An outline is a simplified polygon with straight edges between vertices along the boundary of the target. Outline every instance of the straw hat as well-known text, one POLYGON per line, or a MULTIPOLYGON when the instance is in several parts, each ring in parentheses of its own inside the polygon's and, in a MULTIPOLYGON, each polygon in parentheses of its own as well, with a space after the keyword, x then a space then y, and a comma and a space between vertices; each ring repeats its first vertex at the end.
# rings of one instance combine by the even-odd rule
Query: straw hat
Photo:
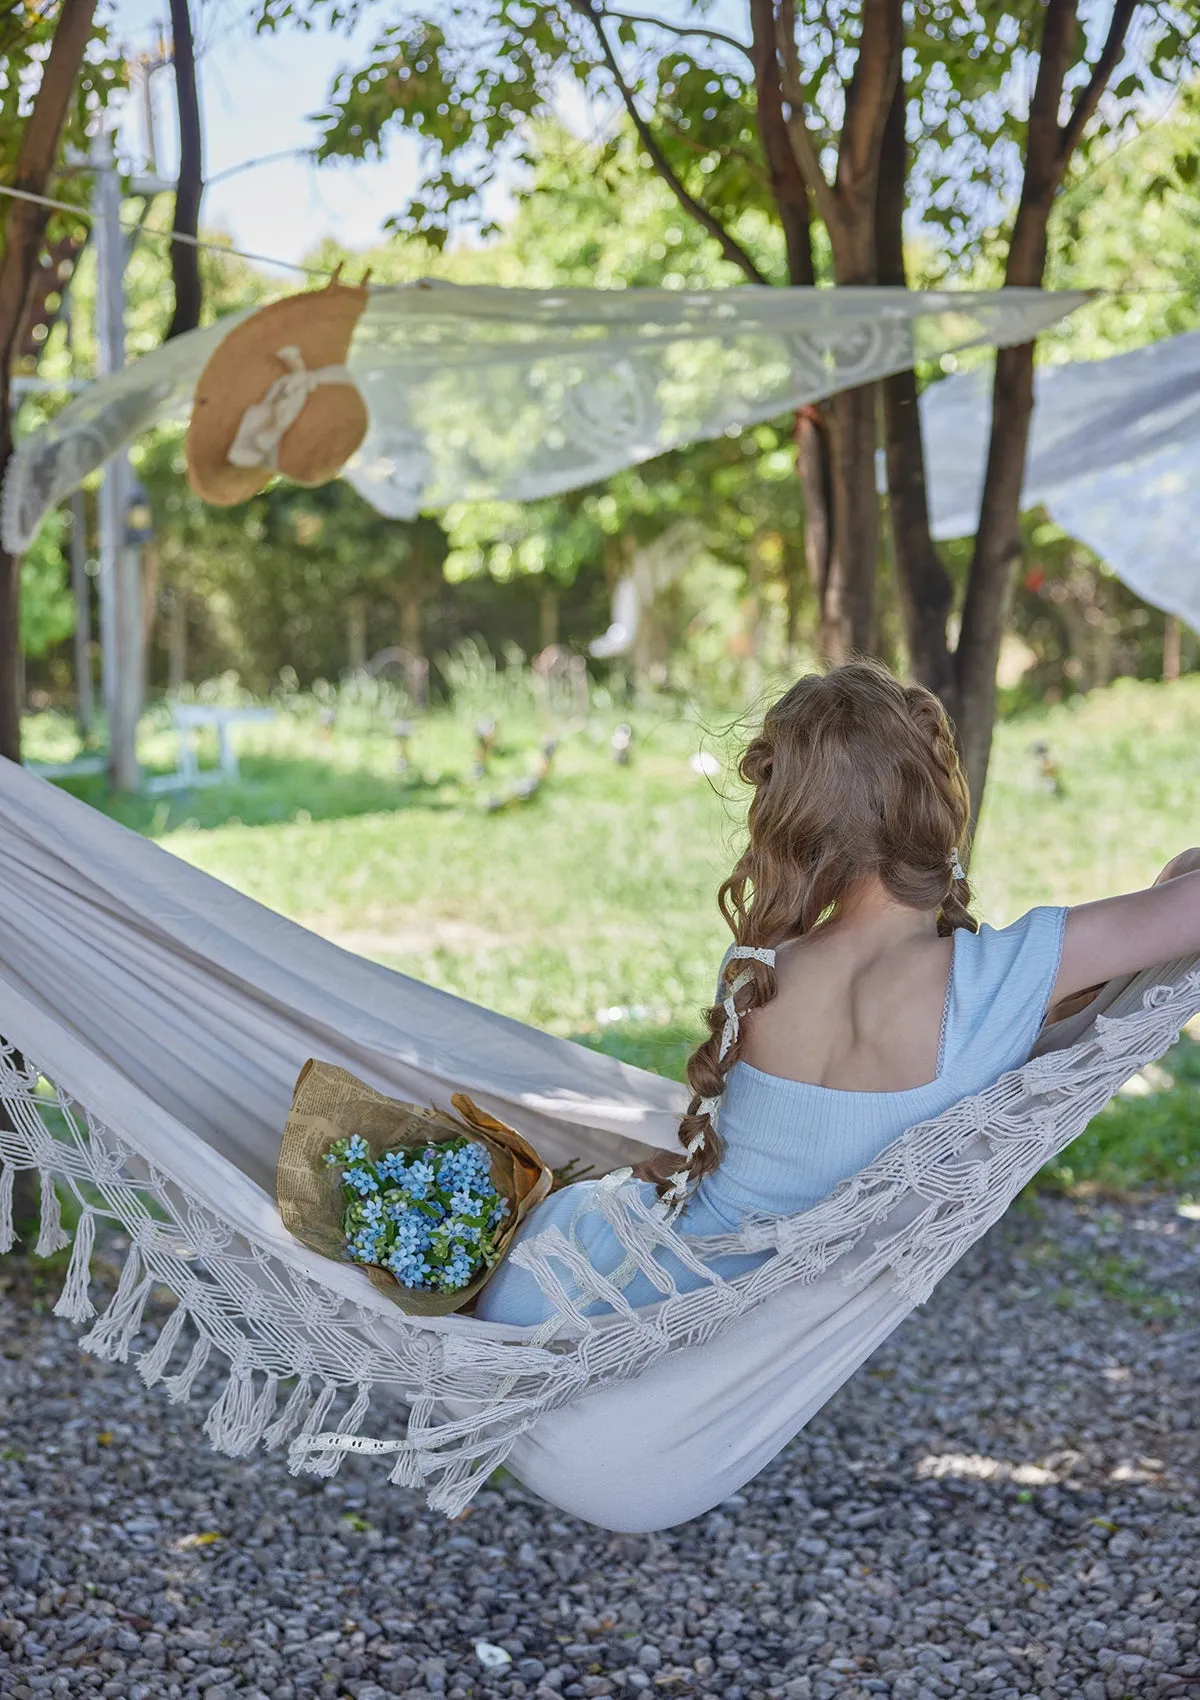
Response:
POLYGON ((197 496, 216 506, 231 506, 251 498, 278 472, 301 484, 317 485, 334 478, 361 443, 368 425, 365 403, 344 363, 355 327, 369 296, 365 285, 345 286, 336 279, 326 288, 282 299, 264 307, 230 331, 212 354, 197 383, 185 448, 189 481, 197 496))
MULTIPOLYGON (((356 1133, 366 1141, 373 1160, 394 1147, 418 1147, 466 1136, 485 1147, 491 1159, 492 1179, 497 1191, 510 1202, 510 1210, 496 1244, 502 1259, 526 1214, 551 1191, 554 1175, 521 1135, 476 1106, 465 1094, 455 1094, 451 1101, 459 1116, 390 1099, 334 1064, 309 1059, 298 1077, 279 1155, 276 1180, 277 1199, 284 1226, 305 1246, 344 1262, 346 1243, 342 1227, 345 1202, 339 1168, 325 1165, 324 1154, 333 1141, 356 1133)), ((384 1268, 358 1264, 380 1292, 412 1315, 450 1314, 470 1303, 498 1265, 500 1259, 459 1293, 443 1294, 406 1287, 384 1268)))

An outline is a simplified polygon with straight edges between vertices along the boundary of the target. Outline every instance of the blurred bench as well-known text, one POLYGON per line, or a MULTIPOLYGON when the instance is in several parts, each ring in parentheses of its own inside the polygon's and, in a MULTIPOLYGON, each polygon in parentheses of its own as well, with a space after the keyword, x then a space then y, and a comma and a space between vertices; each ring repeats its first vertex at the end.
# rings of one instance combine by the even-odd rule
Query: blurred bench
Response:
POLYGON ((231 708, 200 704, 172 704, 172 722, 179 736, 179 763, 175 773, 147 778, 142 787, 148 794, 220 783, 236 784, 240 778, 237 757, 231 734, 233 726, 271 721, 277 716, 274 709, 262 707, 231 708), (217 732, 219 757, 217 768, 201 770, 198 761, 198 740, 209 729, 217 732))

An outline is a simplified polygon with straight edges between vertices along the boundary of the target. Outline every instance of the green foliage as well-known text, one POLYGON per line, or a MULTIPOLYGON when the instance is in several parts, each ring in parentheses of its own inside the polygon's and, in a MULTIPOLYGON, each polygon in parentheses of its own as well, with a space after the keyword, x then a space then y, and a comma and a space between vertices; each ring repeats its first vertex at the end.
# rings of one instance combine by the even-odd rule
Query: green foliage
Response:
POLYGON ((1200 210, 1200 81, 1182 87, 1169 111, 1145 133, 1094 154, 1089 172, 1079 176, 1062 197, 1054 216, 1055 235, 1048 281, 1052 287, 1085 285, 1109 292, 1057 328, 1049 345, 1055 359, 1096 359, 1200 327, 1200 253, 1195 242, 1200 210))
MULTIPOLYGON (((450 231, 480 217, 483 198, 502 172, 533 163, 530 128, 555 110, 565 84, 575 83, 596 109, 620 107, 626 94, 649 123, 664 164, 682 188, 742 241, 770 281, 786 281, 777 210, 759 136, 754 70, 748 41, 719 28, 708 0, 684 0, 663 20, 612 10, 588 0, 568 8, 547 0, 452 0, 435 8, 406 7, 380 26, 363 64, 337 74, 327 109, 319 116, 321 158, 379 155, 395 128, 417 134, 424 144, 421 174, 408 202, 396 209, 393 226, 442 245, 450 231), (758 222, 759 244, 743 241, 744 226, 758 222)), ((1039 0, 951 0, 947 5, 910 9, 905 21, 912 218, 937 232, 943 267, 969 268, 1014 207, 1027 137, 1026 107, 1046 10, 1039 0)), ((1086 172, 1115 140, 1128 140, 1196 64, 1196 11, 1190 2, 1173 8, 1138 6, 1125 54, 1079 146, 1078 167, 1086 172)), ((833 169, 860 32, 862 8, 853 0, 800 0, 794 9, 798 67, 813 144, 828 172, 833 169)), ((262 0, 262 27, 322 22, 339 29, 365 15, 361 0, 262 0)), ((1074 34, 1067 85, 1073 102, 1088 82, 1107 23, 1107 14, 1088 19, 1074 34)), ((641 170, 655 164, 639 145, 641 170)))
MULTIPOLYGON (((37 83, 58 23, 58 8, 17 1, 0 13, 0 182, 12 182, 22 144, 25 121, 31 108, 31 94, 37 83)), ((85 150, 97 116, 127 81, 122 55, 110 53, 107 24, 96 22, 60 143, 60 154, 69 149, 85 150)), ((54 197, 81 205, 87 204, 88 179, 68 170, 54 186, 54 197)), ((53 215, 50 236, 78 225, 62 223, 70 215, 53 215)), ((4 197, 0 201, 0 233, 10 201, 4 197)))
POLYGON ((22 561, 20 619, 20 638, 22 650, 29 657, 39 657, 73 633, 75 625, 75 607, 70 585, 70 570, 62 545, 65 527, 61 511, 48 516, 38 536, 22 561))
POLYGON ((153 505, 163 579, 204 611, 209 652, 253 689, 266 691, 285 668, 306 679, 337 673, 346 665, 346 613, 349 600, 365 596, 379 611, 377 648, 399 640, 397 609, 406 598, 427 599, 438 587, 448 544, 440 523, 430 518, 404 524, 384 518, 341 480, 310 491, 281 481, 246 503, 229 510, 211 509, 193 494, 183 478, 182 444, 177 436, 163 433, 146 447, 137 469, 153 505))

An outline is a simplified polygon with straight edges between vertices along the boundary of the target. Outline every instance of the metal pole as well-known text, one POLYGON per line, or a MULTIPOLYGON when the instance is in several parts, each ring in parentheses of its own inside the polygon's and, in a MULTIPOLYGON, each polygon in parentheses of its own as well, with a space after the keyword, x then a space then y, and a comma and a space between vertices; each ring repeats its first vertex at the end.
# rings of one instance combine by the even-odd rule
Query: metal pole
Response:
MULTIPOLYGON (((125 519, 130 481, 128 457, 120 453, 107 463, 99 496, 99 577, 103 694, 108 725, 110 779, 119 790, 135 790, 140 778, 136 757, 136 731, 141 705, 139 652, 129 644, 130 602, 140 630, 139 560, 125 549, 125 519)), ((120 225, 120 188, 110 135, 98 139, 97 155, 95 240, 97 251, 97 337, 101 375, 115 373, 124 367, 124 243, 120 225)))
POLYGON ((77 719, 81 736, 85 739, 90 735, 94 713, 91 653, 90 592, 86 569, 86 512, 83 492, 77 489, 71 497, 71 525, 70 548, 72 585, 76 614, 74 641, 75 672, 77 689, 77 719))
MULTIPOLYGON (((72 588, 75 610, 74 656, 77 693, 77 721, 81 736, 86 740, 90 735, 94 714, 94 705, 91 660, 91 622, 90 595, 86 567, 86 505, 82 490, 76 490, 70 499, 71 521, 70 549, 72 588)), ((64 320, 71 376, 76 374, 75 357, 73 301, 69 289, 64 287, 62 314, 64 320)))

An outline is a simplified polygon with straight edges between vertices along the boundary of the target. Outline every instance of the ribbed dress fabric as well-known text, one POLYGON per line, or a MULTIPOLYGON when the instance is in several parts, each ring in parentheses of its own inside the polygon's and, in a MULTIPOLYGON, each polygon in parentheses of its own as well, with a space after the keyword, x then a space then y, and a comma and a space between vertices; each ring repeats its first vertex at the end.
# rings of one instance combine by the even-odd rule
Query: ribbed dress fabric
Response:
MULTIPOLYGON (((699 1184, 675 1227, 690 1238, 730 1233, 749 1215, 795 1215, 810 1208, 870 1162, 907 1129, 935 1117, 1026 1061, 1045 1017, 1059 967, 1067 909, 1041 905, 1002 930, 983 925, 975 935, 962 929, 954 933, 936 1076, 926 1084, 899 1092, 867 1092, 827 1088, 768 1074, 740 1060, 730 1070, 717 1118, 726 1150, 720 1166, 699 1184)), ((554 1194, 533 1210, 518 1234, 518 1241, 556 1226, 572 1234, 598 1272, 611 1275, 625 1256, 606 1220, 587 1206, 594 1182, 583 1181, 554 1194)), ((478 1299, 476 1314, 485 1320, 534 1326, 552 1314, 551 1304, 532 1277, 509 1259, 499 1268, 478 1299)), ((761 1255, 714 1258, 709 1267, 729 1279, 761 1262, 761 1255)), ((650 1304, 663 1295, 640 1273, 624 1290, 631 1305, 650 1304)), ((662 1257, 682 1291, 702 1281, 665 1253, 662 1257)), ((655 1195, 651 1184, 630 1181, 648 1201, 655 1195)), ((593 1315, 610 1308, 596 1302, 593 1315)))

